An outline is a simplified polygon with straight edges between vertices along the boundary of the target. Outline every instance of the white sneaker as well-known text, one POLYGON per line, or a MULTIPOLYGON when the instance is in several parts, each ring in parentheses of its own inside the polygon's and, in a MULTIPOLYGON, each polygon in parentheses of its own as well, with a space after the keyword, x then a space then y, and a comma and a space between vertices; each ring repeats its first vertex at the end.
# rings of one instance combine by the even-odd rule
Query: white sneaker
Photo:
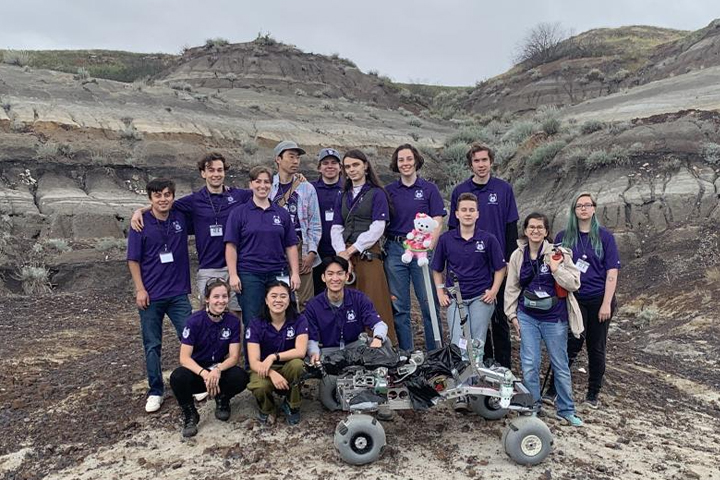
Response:
POLYGON ((163 396, 157 395, 148 395, 146 402, 145 409, 147 413, 151 413, 156 412, 160 409, 163 402, 163 396))
POLYGON ((208 397, 209 393, 207 392, 203 392, 201 393, 193 394, 194 399, 199 402, 203 401, 204 400, 208 397))

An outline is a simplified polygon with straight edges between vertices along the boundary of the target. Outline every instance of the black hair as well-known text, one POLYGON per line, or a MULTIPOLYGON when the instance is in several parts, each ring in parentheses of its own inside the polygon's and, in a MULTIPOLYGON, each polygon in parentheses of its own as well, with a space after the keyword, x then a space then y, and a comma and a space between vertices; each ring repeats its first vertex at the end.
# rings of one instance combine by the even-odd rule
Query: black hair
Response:
POLYGON ((551 238, 550 226, 548 217, 544 214, 537 212, 532 212, 524 219, 522 237, 527 238, 525 231, 528 229, 529 221, 533 219, 538 220, 542 220, 545 230, 545 238, 551 238))
POLYGON ((396 148, 392 155, 390 165, 390 170, 396 173, 399 173, 398 162, 398 158, 400 150, 410 150, 412 153, 415 160, 415 168, 418 172, 422 167, 424 163, 424 158, 420 153, 417 148, 410 144, 402 144, 396 148))
POLYGON ((152 193, 160 193, 167 188, 173 195, 174 198, 175 192, 176 187, 174 181, 164 178, 155 178, 147 183, 146 188, 148 198, 152 198, 152 193))
POLYGON ((335 255, 337 256, 330 256, 324 257, 320 266, 320 270, 323 274, 331 264, 338 264, 343 270, 346 274, 349 270, 349 262, 342 257, 335 255))
MULTIPOLYGON (((286 282, 279 280, 274 280, 267 285, 265 293, 265 298, 272 288, 278 287, 282 287, 286 289, 289 296, 290 300, 287 310, 285 312, 285 316, 286 320, 296 318, 298 315, 296 304, 293 300, 290 286, 286 282)), ((267 303, 264 303, 260 314, 260 318, 265 321, 270 322, 273 320, 267 303)))
POLYGON ((230 167, 225 158, 221 153, 217 152, 209 152, 200 159, 197 164, 199 171, 203 171, 215 161, 221 161, 226 172, 230 167))

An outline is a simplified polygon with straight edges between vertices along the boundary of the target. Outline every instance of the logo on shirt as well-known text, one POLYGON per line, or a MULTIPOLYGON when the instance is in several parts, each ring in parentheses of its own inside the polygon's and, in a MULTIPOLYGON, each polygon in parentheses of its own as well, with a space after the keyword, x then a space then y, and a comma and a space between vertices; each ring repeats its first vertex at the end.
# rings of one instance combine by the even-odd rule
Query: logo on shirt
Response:
POLYGON ((356 315, 354 311, 355 310, 348 310, 346 314, 347 323, 348 322, 352 322, 356 321, 356 315))
POLYGON ((420 200, 424 198, 424 194, 423 190, 419 189, 421 190, 416 190, 414 195, 416 200, 420 200))
POLYGON ((286 338, 289 339, 291 339, 295 337, 295 331, 293 327, 288 327, 286 334, 286 338))
POLYGON ((190 334, 190 330, 189 327, 185 327, 182 332, 182 336, 185 340, 186 339, 188 338, 190 334))
POLYGON ((476 252, 484 252, 485 250, 485 245, 483 241, 481 239, 480 241, 476 241, 476 252))
POLYGON ((295 214, 297 211, 297 205, 293 204, 288 204, 288 211, 293 214, 295 214))
POLYGON ((248 327, 246 330, 245 337, 246 339, 250 339, 251 333, 251 329, 248 327))
POLYGON ((498 197, 496 193, 490 193, 488 197, 488 204, 497 204, 498 202, 498 197))
POLYGON ((227 199, 228 203, 234 203, 235 200, 234 199, 232 196, 228 196, 227 199))
POLYGON ((282 222, 280 216, 276 215, 273 215, 273 224, 276 225, 282 225, 282 222))
POLYGON ((226 327, 221 330, 221 339, 224 340, 228 340, 230 337, 231 332, 229 328, 226 327))
POLYGON ((181 232, 182 230, 182 225, 176 220, 174 220, 171 225, 173 225, 172 226, 176 232, 181 232))
POLYGON ((547 264, 543 263, 541 267, 540 268, 540 273, 545 274, 547 274, 549 270, 549 268, 547 264))

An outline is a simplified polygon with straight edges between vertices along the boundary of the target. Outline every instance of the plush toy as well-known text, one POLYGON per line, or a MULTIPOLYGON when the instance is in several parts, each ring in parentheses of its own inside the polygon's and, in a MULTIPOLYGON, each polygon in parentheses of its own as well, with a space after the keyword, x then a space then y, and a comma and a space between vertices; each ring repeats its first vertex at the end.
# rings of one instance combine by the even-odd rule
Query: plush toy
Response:
POLYGON ((438 226, 438 222, 434 219, 426 214, 422 213, 417 213, 414 222, 414 229, 408 233, 404 242, 405 251, 401 258, 402 262, 408 264, 415 257, 419 266, 423 266, 428 264, 427 252, 431 244, 432 233, 438 226))

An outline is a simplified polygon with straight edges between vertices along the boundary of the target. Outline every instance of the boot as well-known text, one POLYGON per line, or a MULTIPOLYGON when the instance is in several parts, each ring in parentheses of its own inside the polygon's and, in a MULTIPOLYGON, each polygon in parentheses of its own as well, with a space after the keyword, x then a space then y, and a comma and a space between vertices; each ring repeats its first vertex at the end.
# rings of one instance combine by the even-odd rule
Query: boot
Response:
POLYGON ((199 422, 199 414, 193 402, 190 404, 181 406, 183 413, 184 417, 184 421, 182 433, 182 437, 192 437, 196 435, 198 431, 197 425, 199 422))
POLYGON ((215 417, 219 420, 224 421, 228 421, 231 415, 230 397, 223 395, 219 395, 215 397, 216 404, 215 417))

